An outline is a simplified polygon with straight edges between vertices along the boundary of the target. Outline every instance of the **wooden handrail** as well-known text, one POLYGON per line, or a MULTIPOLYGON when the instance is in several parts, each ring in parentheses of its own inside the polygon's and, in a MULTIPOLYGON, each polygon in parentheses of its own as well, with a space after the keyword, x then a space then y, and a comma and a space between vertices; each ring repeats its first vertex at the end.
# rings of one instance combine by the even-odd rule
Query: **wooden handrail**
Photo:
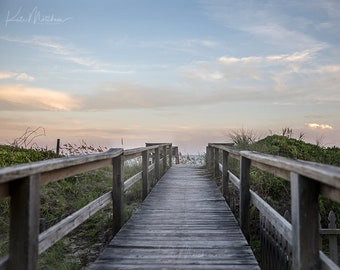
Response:
POLYGON ((338 269, 319 249, 319 244, 318 199, 319 194, 331 199, 336 202, 340 202, 340 168, 333 166, 317 163, 299 160, 294 160, 282 157, 259 153, 252 151, 241 151, 225 145, 210 143, 207 147, 207 167, 215 175, 222 173, 222 189, 227 201, 229 201, 228 181, 231 181, 240 191, 240 224, 246 237, 248 237, 249 215, 249 210, 250 204, 253 204, 259 211, 276 229, 287 241, 292 247, 293 269, 320 269, 312 267, 323 267, 323 269, 338 269), (282 178, 291 182, 292 216, 292 225, 287 221, 257 194, 249 188, 249 172, 250 166, 253 166, 282 178), (230 172, 228 168, 228 156, 240 160, 240 179, 230 172), (222 165, 219 161, 219 152, 222 151, 222 165), (250 196, 250 203, 247 201, 250 196))
POLYGON ((159 164, 163 161, 163 175, 172 164, 173 149, 178 156, 178 148, 169 143, 151 145, 144 147, 126 150, 120 149, 112 149, 103 153, 72 157, 68 157, 36 162, 8 167, 0 169, 0 198, 11 196, 11 204, 10 247, 9 256, 0 259, 0 269, 10 269, 20 270, 37 269, 38 254, 42 253, 101 209, 113 202, 113 232, 117 232, 123 224, 123 193, 138 181, 143 179, 143 198, 149 191, 148 174, 157 167, 155 178, 159 181, 160 175, 159 164), (55 181, 77 174, 112 165, 113 177, 113 190, 101 196, 53 226, 39 235, 39 214, 40 186, 55 181), (142 163, 143 171, 136 174, 124 182, 123 177, 124 160, 144 156, 142 163), (149 165, 149 152, 155 153, 153 164, 149 165))
POLYGON ((241 151, 221 145, 209 144, 210 147, 227 152, 230 156, 239 160, 242 157, 248 158, 251 162, 251 165, 265 171, 290 181, 291 175, 292 172, 309 178, 320 183, 321 185, 320 189, 322 195, 340 203, 340 167, 301 160, 295 160, 283 157, 265 154, 252 151, 241 151))
POLYGON ((34 174, 43 173, 49 172, 54 170, 63 169, 92 162, 100 161, 114 158, 124 153, 124 149, 111 149, 106 152, 102 153, 85 155, 81 156, 76 156, 60 158, 28 163, 2 168, 0 170, 0 184, 14 180, 20 178, 26 177, 34 174))

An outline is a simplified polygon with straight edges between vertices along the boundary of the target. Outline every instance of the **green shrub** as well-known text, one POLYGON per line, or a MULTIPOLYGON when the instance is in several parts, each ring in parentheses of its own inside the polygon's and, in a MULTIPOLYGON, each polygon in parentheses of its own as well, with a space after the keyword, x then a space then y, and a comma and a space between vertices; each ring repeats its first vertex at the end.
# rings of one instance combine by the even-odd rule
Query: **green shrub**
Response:
POLYGON ((18 147, 7 145, 0 145, 0 167, 4 167, 14 165, 25 163, 27 163, 44 160, 48 159, 55 158, 57 157, 55 153, 53 151, 40 148, 33 149, 35 148, 26 149, 18 147))

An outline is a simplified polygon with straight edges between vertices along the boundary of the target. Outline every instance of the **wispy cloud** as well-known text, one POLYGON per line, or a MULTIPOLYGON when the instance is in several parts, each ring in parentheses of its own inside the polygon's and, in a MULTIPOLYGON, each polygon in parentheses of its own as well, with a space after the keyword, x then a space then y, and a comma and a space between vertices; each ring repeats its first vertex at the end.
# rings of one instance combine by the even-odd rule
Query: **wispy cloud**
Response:
POLYGON ((224 64, 230 64, 243 63, 247 64, 252 63, 278 62, 285 63, 302 62, 310 60, 320 49, 315 49, 311 50, 307 50, 299 51, 289 54, 271 55, 265 56, 261 56, 237 57, 233 57, 223 56, 219 58, 219 61, 224 64))
POLYGON ((114 48, 127 48, 149 49, 156 50, 159 52, 169 54, 179 53, 194 54, 198 54, 202 52, 202 50, 213 50, 222 46, 219 41, 212 39, 205 39, 189 38, 168 40, 160 39, 137 40, 125 37, 121 39, 113 40, 111 43, 114 48))
MULTIPOLYGON (((274 92, 269 89, 259 89, 255 87, 247 87, 249 88, 239 87, 227 88, 219 84, 210 91, 207 90, 201 81, 196 79, 197 85, 184 83, 186 85, 175 87, 152 87, 134 83, 124 82, 117 83, 117 82, 108 83, 99 87, 90 94, 77 97, 76 99, 80 101, 81 106, 80 110, 93 110, 97 111, 104 110, 139 109, 177 108, 187 106, 194 107, 238 101, 257 100, 274 100, 280 95, 283 99, 287 94, 283 92, 279 94, 274 92)), ((220 76, 217 74, 210 74, 210 76, 220 76)), ((203 80, 207 78, 201 78, 203 80)))
POLYGON ((75 109, 79 107, 78 101, 71 96, 71 95, 53 90, 44 88, 32 87, 18 84, 16 85, 0 85, 0 107, 2 111, 11 110, 62 110, 67 111, 75 109))
POLYGON ((176 89, 166 88, 158 89, 155 87, 149 87, 139 84, 128 82, 113 82, 102 85, 92 92, 92 94, 79 96, 79 98, 82 102, 83 109, 92 110, 105 110, 126 109, 157 108, 170 106, 174 106, 183 102, 187 102, 189 95, 182 91, 176 91, 176 89))
POLYGON ((329 130, 333 130, 333 127, 331 125, 327 124, 310 123, 305 124, 308 125, 306 126, 312 129, 316 129, 329 130))
POLYGON ((39 49, 49 54, 51 54, 61 58, 68 62, 78 65, 86 69, 87 72, 121 74, 129 74, 133 72, 130 68, 122 70, 111 64, 96 60, 88 56, 78 48, 68 43, 63 39, 53 37, 45 36, 34 36, 26 39, 14 37, 6 36, 0 36, 0 39, 7 41, 21 44, 30 45, 39 49))
POLYGON ((32 76, 31 76, 24 72, 25 73, 8 72, 0 72, 0 80, 7 79, 12 79, 20 81, 33 81, 36 79, 32 76))
POLYGON ((27 45, 31 45, 39 48, 51 54, 62 56, 66 60, 82 65, 89 66, 93 65, 95 62, 86 58, 77 56, 77 58, 73 52, 72 53, 73 49, 68 46, 62 44, 55 38, 50 37, 46 36, 33 36, 29 38, 21 38, 10 36, 1 36, 0 39, 10 42, 17 43, 27 45))
POLYGON ((279 50, 284 51, 299 51, 308 48, 328 47, 327 43, 319 40, 307 30, 314 30, 323 23, 328 27, 333 27, 334 19, 328 20, 329 16, 335 17, 330 13, 332 9, 338 10, 338 5, 335 0, 321 1, 316 0, 302 1, 285 1, 284 3, 279 1, 258 1, 242 0, 238 1, 228 0, 224 1, 214 0, 204 1, 200 1, 203 8, 208 16, 222 24, 228 28, 232 28, 247 34, 247 38, 252 40, 255 46, 270 46, 271 50, 275 51, 279 50), (312 20, 309 14, 319 14, 321 11, 322 17, 314 16, 312 20))
POLYGON ((286 50, 302 50, 308 48, 313 50, 324 49, 330 46, 327 43, 316 40, 315 38, 302 32, 295 30, 290 30, 283 26, 275 23, 268 23, 264 25, 250 25, 246 27, 246 31, 253 35, 257 36, 264 40, 269 45, 276 46, 286 50))
POLYGON ((340 22, 340 5, 339 1, 335 0, 327 0, 320 2, 318 0, 319 7, 325 10, 326 10, 327 14, 333 19, 335 19, 335 21, 338 25, 340 22))

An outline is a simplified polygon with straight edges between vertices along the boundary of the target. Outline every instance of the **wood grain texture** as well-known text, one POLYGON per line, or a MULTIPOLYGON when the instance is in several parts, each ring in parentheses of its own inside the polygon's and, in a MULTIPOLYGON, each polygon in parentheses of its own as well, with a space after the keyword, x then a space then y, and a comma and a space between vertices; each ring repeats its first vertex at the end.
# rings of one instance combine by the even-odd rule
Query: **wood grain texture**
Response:
POLYGON ((204 170, 193 166, 178 165, 173 167, 165 174, 131 218, 116 235, 100 256, 88 269, 94 270, 99 269, 260 269, 253 254, 232 213, 214 182, 207 177, 204 170))
POLYGON ((112 202, 112 192, 107 192, 107 193, 98 198, 72 214, 67 217, 47 230, 43 232, 39 235, 39 254, 43 253, 46 250, 73 230, 100 210, 105 207, 112 202))
POLYGON ((242 156, 250 159, 257 164, 259 163, 280 169, 281 171, 284 170, 302 175, 309 178, 314 179, 323 184, 325 184, 337 189, 340 189, 340 167, 333 166, 324 164, 306 161, 300 160, 295 160, 283 157, 270 155, 251 151, 241 151, 240 153, 242 156))
POLYGON ((119 156, 123 153, 123 149, 118 148, 116 149, 111 149, 106 152, 102 153, 92 154, 88 155, 76 156, 61 158, 52 159, 23 164, 2 168, 0 170, 0 183, 5 183, 17 179, 27 177, 31 175, 36 174, 45 173, 61 169, 63 169, 98 161, 109 160, 115 157, 119 156))
POLYGON ((120 157, 117 157, 112 160, 113 168, 113 187, 112 191, 113 209, 113 233, 116 234, 119 230, 123 224, 123 200, 124 178, 124 165, 123 156, 118 156, 120 157))
POLYGON ((318 211, 319 209, 318 204, 319 186, 317 182, 295 173, 291 173, 291 191, 292 203, 291 207, 292 211, 292 238, 293 260, 293 269, 320 269, 319 250, 319 220, 318 211))
POLYGON ((250 166, 251 162, 248 158, 241 157, 240 164, 240 200, 239 198, 240 206, 240 224, 242 231, 245 235, 247 240, 251 239, 250 238, 249 231, 250 208, 250 166))
POLYGON ((33 270, 37 269, 38 257, 38 246, 39 224, 40 200, 39 187, 40 175, 36 174, 31 176, 13 181, 10 188, 11 199, 10 210, 11 213, 10 220, 11 227, 10 228, 9 258, 8 269, 27 270, 33 270))

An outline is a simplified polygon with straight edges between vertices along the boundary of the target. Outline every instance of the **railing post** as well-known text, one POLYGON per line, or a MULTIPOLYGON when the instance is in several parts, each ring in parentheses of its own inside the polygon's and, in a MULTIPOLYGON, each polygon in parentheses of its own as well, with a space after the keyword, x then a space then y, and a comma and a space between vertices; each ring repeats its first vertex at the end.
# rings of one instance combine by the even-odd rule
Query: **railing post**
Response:
POLYGON ((165 146, 167 145, 163 146, 163 175, 166 173, 167 169, 167 152, 166 154, 167 150, 167 146, 165 146))
POLYGON ((180 163, 179 158, 179 154, 178 147, 176 147, 175 150, 175 152, 176 164, 179 164, 180 163))
POLYGON ((142 152, 142 196, 143 200, 147 197, 148 193, 148 177, 149 155, 148 150, 146 150, 142 152))
POLYGON ((229 182, 228 163, 228 157, 229 153, 228 152, 223 150, 222 153, 222 189, 223 195, 229 205, 230 200, 229 195, 229 182))
POLYGON ((56 156, 59 157, 60 153, 60 139, 57 139, 56 152, 56 156))
POLYGON ((317 182, 311 179, 292 172, 290 177, 291 179, 291 196, 292 202, 291 206, 292 210, 292 237, 293 241, 292 245, 293 261, 293 269, 320 269, 319 248, 319 223, 318 212, 319 214, 318 204, 319 186, 317 182))
POLYGON ((124 221, 123 218, 123 189, 124 181, 123 170, 124 164, 123 155, 119 155, 118 157, 113 158, 112 162, 113 168, 113 188, 112 192, 113 200, 113 234, 115 234, 119 231, 122 226, 124 221))
POLYGON ((206 165, 209 172, 212 173, 213 169, 214 156, 213 155, 214 151, 213 153, 213 149, 209 144, 206 149, 206 160, 207 164, 206 165))
POLYGON ((40 174, 36 174, 28 177, 16 180, 10 186, 11 203, 10 216, 10 233, 9 256, 9 269, 22 270, 34 270, 38 268, 38 248, 39 244, 38 240, 39 230, 40 200, 40 190, 39 192, 40 184, 40 174))
POLYGON ((210 146, 209 151, 209 170, 211 174, 213 174, 213 170, 214 158, 214 154, 213 147, 210 146))
POLYGON ((216 148, 214 150, 214 177, 216 178, 220 175, 219 166, 219 150, 220 149, 216 148))
POLYGON ((209 146, 206 146, 206 153, 205 157, 206 169, 209 170, 209 164, 208 166, 209 162, 209 146))
POLYGON ((158 146, 156 149, 155 147, 155 176, 157 182, 160 178, 160 150, 158 146))
POLYGON ((241 155, 240 164, 240 200, 239 204, 240 204, 239 208, 240 214, 240 225, 241 229, 247 240, 249 242, 249 224, 250 202, 250 170, 251 160, 242 156, 241 155))
POLYGON ((169 167, 172 167, 172 144, 170 144, 169 149, 169 167))
MULTIPOLYGON (((338 250, 337 239, 337 235, 329 235, 329 244, 330 256, 329 256, 334 262, 334 263, 338 264, 338 250)), ((336 221, 336 217, 334 212, 332 211, 330 211, 328 217, 329 222, 328 227, 330 229, 337 229, 336 221)))

